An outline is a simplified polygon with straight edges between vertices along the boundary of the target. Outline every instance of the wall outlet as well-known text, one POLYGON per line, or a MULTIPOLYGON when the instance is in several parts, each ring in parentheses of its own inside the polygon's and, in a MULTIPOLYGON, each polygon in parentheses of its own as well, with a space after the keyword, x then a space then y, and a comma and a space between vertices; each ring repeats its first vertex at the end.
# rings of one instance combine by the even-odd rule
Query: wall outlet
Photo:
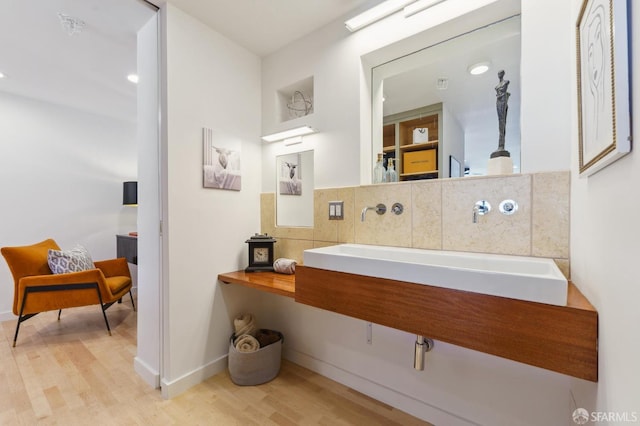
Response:
POLYGON ((371 322, 367 322, 366 325, 366 336, 367 344, 371 345, 372 343, 372 324, 371 322))
POLYGON ((329 201, 329 220, 344 220, 344 202, 342 201, 329 201))

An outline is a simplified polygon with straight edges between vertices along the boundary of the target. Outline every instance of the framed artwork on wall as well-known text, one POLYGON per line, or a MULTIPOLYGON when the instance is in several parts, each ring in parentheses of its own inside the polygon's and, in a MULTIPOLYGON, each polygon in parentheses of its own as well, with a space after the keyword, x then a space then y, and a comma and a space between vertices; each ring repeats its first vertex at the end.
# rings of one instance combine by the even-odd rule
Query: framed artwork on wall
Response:
POLYGON ((590 176, 631 151, 631 125, 629 95, 628 45, 627 0, 584 0, 576 24, 579 146, 579 171, 581 176, 590 176))
POLYGON ((203 187, 240 191, 241 189, 241 178, 240 161, 241 155, 239 143, 235 143, 231 140, 226 140, 222 137, 218 138, 214 138, 213 130, 208 128, 203 128, 203 187))

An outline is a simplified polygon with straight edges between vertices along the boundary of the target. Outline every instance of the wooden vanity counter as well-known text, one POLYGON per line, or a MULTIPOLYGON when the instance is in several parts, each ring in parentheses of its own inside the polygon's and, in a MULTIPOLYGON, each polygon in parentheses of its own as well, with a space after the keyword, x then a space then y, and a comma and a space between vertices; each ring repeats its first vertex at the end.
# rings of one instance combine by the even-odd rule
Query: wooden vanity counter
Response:
POLYGON ((230 283, 237 284, 267 292, 293 298, 295 295, 295 275, 288 275, 265 271, 255 272, 236 271, 217 275, 219 280, 228 284, 230 283))
POLYGON ((595 382, 598 378, 598 313, 573 283, 569 282, 567 306, 558 306, 412 283, 332 271, 296 265, 296 276, 264 272, 247 273, 240 271, 218 275, 218 279, 223 282, 238 284, 293 298, 297 302, 419 335, 595 382))

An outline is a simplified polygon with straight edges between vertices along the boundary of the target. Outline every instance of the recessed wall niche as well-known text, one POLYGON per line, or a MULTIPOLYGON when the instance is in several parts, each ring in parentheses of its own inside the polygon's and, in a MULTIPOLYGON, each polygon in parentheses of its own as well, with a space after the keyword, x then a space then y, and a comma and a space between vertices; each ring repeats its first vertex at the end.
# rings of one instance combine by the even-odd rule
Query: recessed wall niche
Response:
POLYGON ((282 88, 277 91, 277 111, 279 111, 279 121, 284 122, 306 116, 311 115, 314 111, 314 78, 312 76, 282 88))

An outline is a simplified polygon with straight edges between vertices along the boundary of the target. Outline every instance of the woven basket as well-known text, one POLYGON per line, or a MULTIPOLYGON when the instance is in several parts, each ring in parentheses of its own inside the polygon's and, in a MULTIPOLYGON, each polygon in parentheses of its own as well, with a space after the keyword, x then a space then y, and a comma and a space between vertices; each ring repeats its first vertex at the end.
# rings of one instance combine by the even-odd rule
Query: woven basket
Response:
POLYGON ((228 367, 231 379, 236 385, 256 385, 268 382, 276 377, 280 371, 282 347, 284 338, 281 332, 275 332, 280 336, 280 340, 262 348, 254 352, 239 352, 235 347, 233 343, 236 337, 235 334, 231 335, 228 358, 228 367))

